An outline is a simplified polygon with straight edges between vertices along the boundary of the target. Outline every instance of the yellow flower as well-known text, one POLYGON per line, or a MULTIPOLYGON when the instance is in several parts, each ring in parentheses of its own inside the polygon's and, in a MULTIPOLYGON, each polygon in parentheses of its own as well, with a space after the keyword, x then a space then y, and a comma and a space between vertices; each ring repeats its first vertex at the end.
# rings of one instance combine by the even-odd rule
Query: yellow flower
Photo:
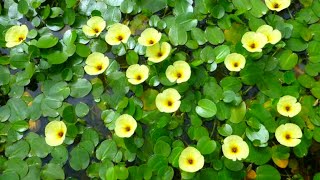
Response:
POLYGON ((156 106, 160 112, 164 112, 169 113, 177 111, 179 108, 181 103, 180 99, 181 97, 177 90, 172 88, 170 88, 163 91, 163 92, 158 94, 156 97, 156 106))
POLYGON ((157 43, 158 43, 161 38, 161 36, 162 34, 155 29, 153 28, 148 28, 146 29, 142 32, 140 37, 138 39, 138 43, 144 46, 152 46, 157 43))
POLYGON ((110 45, 118 45, 122 42, 123 43, 127 43, 128 40, 131 34, 131 32, 128 26, 119 23, 115 23, 109 27, 108 31, 105 37, 105 41, 110 45))
POLYGON ((268 43, 275 44, 281 40, 281 32, 279 30, 275 29, 274 30, 271 26, 267 25, 264 25, 260 26, 257 30, 257 32, 264 34, 267 37, 268 43))
POLYGON ((131 137, 134 133, 137 127, 137 123, 135 119, 130 115, 126 114, 122 114, 124 115, 119 116, 115 122, 115 133, 118 137, 125 138, 131 137))
POLYGON ((46 143, 50 146, 57 146, 62 144, 65 138, 66 132, 67 132, 67 128, 64 122, 62 121, 52 121, 48 123, 45 128, 45 139, 46 143))
POLYGON ((204 164, 204 158, 201 154, 196 148, 192 147, 186 147, 181 153, 179 157, 179 166, 183 171, 190 172, 195 172, 203 168, 204 164))
POLYGON ((293 147, 298 145, 301 141, 302 140, 298 139, 302 137, 302 132, 300 128, 300 127, 295 124, 291 123, 285 123, 287 124, 283 124, 278 127, 275 132, 275 136, 278 142, 283 145, 289 147, 293 147))
POLYGON ((301 105, 294 96, 287 95, 280 98, 278 103, 277 104, 277 110, 281 115, 289 117, 293 117, 297 115, 301 110, 301 105))
POLYGON ((224 139, 224 143, 222 146, 222 150, 225 157, 234 161, 239 160, 241 160, 247 158, 249 154, 249 148, 247 144, 240 136, 234 135, 230 135, 224 139))
POLYGON ((149 73, 149 70, 147 66, 145 65, 134 64, 134 65, 129 66, 126 72, 126 77, 127 77, 129 82, 132 84, 136 85, 141 83, 145 81, 148 77, 149 73))
POLYGON ((168 68, 166 70, 166 76, 169 80, 171 82, 175 82, 180 83, 188 81, 191 75, 191 69, 188 63, 184 61, 177 61, 173 63, 173 65, 168 66, 168 68))
POLYGON ((171 45, 169 43, 165 42, 164 41, 161 45, 158 43, 152 46, 148 46, 146 50, 146 56, 147 56, 149 61, 156 63, 158 63, 162 61, 168 57, 170 53, 171 49, 171 45))
POLYGON ((91 17, 87 22, 87 25, 84 25, 82 28, 83 31, 85 35, 90 36, 99 36, 100 33, 104 30, 106 26, 106 22, 102 18, 98 16, 93 16, 95 17, 91 17))
POLYGON ((238 72, 239 71, 245 67, 246 60, 244 56, 240 54, 236 53, 234 53, 227 55, 227 56, 224 61, 224 63, 226 67, 229 71, 234 71, 238 72))
POLYGON ((284 9, 289 7, 291 2, 291 0, 265 0, 265 3, 267 7, 271 10, 274 10, 278 12, 284 9))
POLYGON ((109 60, 107 56, 104 56, 104 54, 98 52, 94 52, 88 56, 85 63, 86 63, 85 67, 84 68, 85 72, 90 75, 97 75, 103 73, 105 71, 109 64, 109 60))
POLYGON ((247 51, 252 52, 261 52, 262 50, 262 49, 268 41, 267 37, 263 34, 262 33, 254 32, 250 31, 252 32, 246 32, 243 36, 241 40, 242 44, 242 45, 247 51))
POLYGON ((22 43, 26 38, 28 33, 28 29, 26 25, 20 25, 22 26, 17 25, 16 26, 12 26, 12 27, 8 29, 5 35, 6 47, 10 48, 18 45, 22 43))

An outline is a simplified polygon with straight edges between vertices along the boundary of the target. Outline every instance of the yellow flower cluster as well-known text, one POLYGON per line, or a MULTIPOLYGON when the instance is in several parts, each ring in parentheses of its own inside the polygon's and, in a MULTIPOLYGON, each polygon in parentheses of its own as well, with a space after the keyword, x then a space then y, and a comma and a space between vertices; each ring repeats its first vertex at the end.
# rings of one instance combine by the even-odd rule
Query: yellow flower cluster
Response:
POLYGON ((10 48, 16 46, 20 44, 25 40, 27 36, 29 31, 28 32, 28 27, 25 25, 20 25, 22 26, 17 25, 16 26, 12 26, 12 27, 8 29, 5 35, 6 47, 10 48))
POLYGON ((291 3, 291 0, 265 0, 265 3, 267 7, 271 10, 279 12, 280 11, 284 9, 289 7, 291 3))
POLYGON ((298 139, 302 137, 302 132, 300 128, 300 127, 295 124, 291 123, 285 123, 287 124, 283 124, 278 127, 275 132, 275 136, 278 142, 283 145, 289 147, 294 147, 298 145, 301 141, 302 140, 298 139))
POLYGON ((247 158, 249 154, 249 148, 247 144, 240 136, 235 135, 231 135, 227 137, 226 137, 223 142, 222 149, 224 156, 229 159, 234 160, 232 161, 241 160, 247 158))
POLYGON ((268 43, 275 44, 281 40, 281 33, 280 31, 276 29, 274 30, 271 26, 267 25, 263 25, 259 27, 256 32, 251 31, 244 34, 241 39, 242 45, 247 51, 252 52, 262 52, 262 48, 268 43))
POLYGON ((297 115, 301 110, 301 105, 294 96, 287 95, 280 98, 277 104, 277 110, 281 115, 289 117, 293 117, 297 115))
POLYGON ((189 172, 195 172, 203 168, 204 164, 204 158, 201 154, 196 148, 192 147, 186 147, 181 153, 179 157, 179 168, 184 171, 189 172))
POLYGON ((104 55, 104 54, 98 52, 94 52, 88 56, 85 62, 86 64, 84 68, 85 72, 90 75, 97 75, 103 73, 109 65, 109 58, 105 56, 104 55))
POLYGON ((188 81, 191 75, 191 69, 188 63, 184 61, 177 61, 173 63, 174 64, 167 67, 166 72, 165 71, 166 76, 170 82, 175 82, 180 83, 188 81))
POLYGON ((176 89, 170 88, 165 90, 161 93, 159 93, 156 97, 156 106, 160 112, 171 113, 177 111, 179 108, 181 103, 180 99, 181 97, 179 93, 176 89))
POLYGON ((127 138, 131 137, 134 133, 137 127, 137 123, 136 121, 131 115, 127 114, 123 114, 116 119, 115 124, 115 134, 119 137, 123 138, 127 138))
POLYGON ((45 130, 45 139, 46 143, 50 146, 57 146, 62 144, 65 138, 66 132, 67 132, 67 128, 64 122, 62 121, 52 121, 46 125, 45 130))

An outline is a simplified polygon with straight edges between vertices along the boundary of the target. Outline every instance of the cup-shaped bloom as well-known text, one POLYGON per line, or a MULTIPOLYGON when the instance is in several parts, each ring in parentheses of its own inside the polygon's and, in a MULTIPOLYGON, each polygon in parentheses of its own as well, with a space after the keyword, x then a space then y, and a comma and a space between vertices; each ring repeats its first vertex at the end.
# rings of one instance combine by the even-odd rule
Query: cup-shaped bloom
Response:
POLYGON ((149 73, 149 70, 147 66, 145 65, 134 64, 129 66, 126 72, 126 76, 128 79, 129 83, 136 85, 141 83, 145 81, 148 77, 149 73))
POLYGON ((57 146, 62 144, 65 138, 66 132, 67 132, 67 128, 64 122, 62 121, 52 121, 48 123, 45 128, 45 139, 46 143, 50 146, 57 146))
POLYGON ((131 34, 131 32, 128 26, 125 25, 120 23, 115 23, 109 27, 108 31, 105 37, 105 41, 110 45, 118 45, 122 42, 123 43, 127 43, 128 40, 131 34))
POLYGON ((195 172, 203 168, 204 164, 204 158, 201 154, 196 148, 192 147, 186 147, 181 153, 179 157, 179 166, 181 170, 188 172, 195 172))
POLYGON ((277 110, 281 115, 289 117, 293 117, 297 115, 301 110, 301 105, 294 96, 287 95, 280 98, 277 104, 277 110))
POLYGON ((171 49, 171 45, 170 44, 166 42, 164 42, 160 43, 162 44, 158 43, 152 46, 148 46, 146 50, 146 56, 147 56, 149 61, 156 63, 158 63, 162 61, 168 57, 170 53, 171 49))
POLYGON ((275 132, 275 136, 278 142, 283 145, 289 147, 294 147, 298 145, 301 141, 302 140, 298 139, 302 137, 302 132, 300 128, 300 127, 295 124, 291 123, 285 123, 287 124, 283 124, 278 127, 275 132))
POLYGON ((10 27, 7 31, 5 35, 6 47, 10 48, 16 46, 20 44, 26 39, 28 32, 28 27, 25 25, 20 25, 22 26, 16 25, 11 27, 10 27))
POLYGON ((271 10, 279 12, 280 11, 284 9, 289 7, 290 6, 291 0, 265 0, 265 3, 267 7, 271 10))
POLYGON ((259 27, 256 32, 262 33, 263 34, 267 37, 268 43, 273 44, 275 44, 281 40, 281 32, 279 30, 275 29, 274 30, 271 26, 267 25, 263 25, 259 27))
POLYGON ((225 157, 234 161, 239 160, 241 160, 247 158, 249 154, 249 148, 247 144, 240 136, 236 135, 231 135, 227 137, 226 137, 223 142, 224 143, 222 146, 222 150, 225 157))
POLYGON ((227 55, 224 61, 224 63, 226 67, 229 71, 234 71, 238 72, 239 71, 245 67, 246 60, 244 56, 240 54, 236 53, 232 53, 228 55, 227 55))
POLYGON ((177 111, 179 108, 181 103, 180 99, 181 97, 179 93, 176 89, 170 88, 165 90, 161 93, 159 93, 156 97, 156 106, 160 112, 171 113, 177 111))
POLYGON ((267 37, 263 34, 258 32, 254 32, 250 31, 251 32, 247 32, 243 35, 241 40, 242 44, 242 45, 247 51, 252 52, 261 52, 263 47, 265 46, 268 41, 267 37))
POLYGON ((153 28, 148 28, 146 29, 142 32, 140 37, 138 38, 138 42, 140 45, 147 46, 152 46, 157 43, 158 43, 161 38, 162 34, 155 29, 153 28))
POLYGON ((109 64, 109 58, 103 54, 98 52, 94 52, 88 56, 85 62, 86 64, 84 68, 85 72, 90 75, 97 75, 102 73, 105 71, 109 64))
POLYGON ((191 69, 188 63, 184 61, 177 61, 173 63, 173 65, 168 66, 168 68, 166 70, 166 76, 170 82, 175 82, 180 83, 188 81, 191 75, 191 69))
POLYGON ((87 22, 87 25, 84 25, 82 28, 83 31, 85 35, 90 36, 88 37, 96 36, 96 37, 100 35, 101 32, 105 29, 106 25, 106 23, 103 18, 102 18, 98 16, 93 16, 95 17, 91 17, 87 22))
POLYGON ((131 137, 134 133, 137 127, 137 123, 136 121, 131 115, 127 114, 123 114, 116 119, 115 124, 115 134, 119 137, 123 138, 127 138, 131 137))

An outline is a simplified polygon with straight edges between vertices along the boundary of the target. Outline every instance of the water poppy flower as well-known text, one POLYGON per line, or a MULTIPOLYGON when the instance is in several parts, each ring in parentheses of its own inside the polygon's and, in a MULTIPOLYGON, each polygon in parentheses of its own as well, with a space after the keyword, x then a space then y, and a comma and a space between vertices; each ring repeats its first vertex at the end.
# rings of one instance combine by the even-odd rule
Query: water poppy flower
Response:
POLYGON ((224 61, 224 63, 226 67, 229 71, 234 71, 238 72, 239 71, 245 67, 246 60, 244 56, 240 54, 236 53, 232 53, 228 55, 227 55, 224 61))
POLYGON ((140 37, 138 38, 138 42, 140 45, 147 46, 152 46, 157 43, 158 43, 161 38, 162 34, 155 29, 153 28, 148 28, 146 29, 142 32, 140 37))
POLYGON ((88 37, 96 36, 96 37, 100 35, 101 32, 105 29, 106 25, 106 23, 103 18, 102 18, 98 16, 93 16, 95 17, 91 17, 87 22, 87 25, 84 25, 82 28, 83 31, 85 35, 90 36, 88 37))
POLYGON ((115 124, 115 134, 119 137, 123 138, 127 138, 131 137, 134 133, 137 127, 137 123, 136 121, 131 115, 127 114, 123 114, 116 119, 115 124))
POLYGON ((201 154, 196 148, 192 147, 186 147, 181 153, 179 157, 179 166, 181 170, 188 172, 195 172, 203 168, 204 164, 204 158, 201 154))
POLYGON ((85 62, 86 64, 84 68, 85 72, 90 75, 97 75, 102 73, 105 71, 109 64, 109 58, 103 54, 98 52, 94 52, 88 56, 85 62))
POLYGON ((156 97, 156 106, 160 112, 164 112, 169 113, 177 111, 179 108, 181 103, 180 99, 181 97, 179 93, 176 89, 170 88, 163 91, 163 92, 158 94, 156 97))
POLYGON ((259 27, 256 32, 262 33, 263 34, 267 37, 268 43, 273 44, 275 44, 281 40, 281 32, 279 30, 275 29, 274 30, 271 26, 267 25, 263 25, 259 27))
POLYGON ((297 115, 301 110, 301 105, 294 96, 287 95, 280 98, 278 103, 277 104, 277 110, 281 115, 289 117, 293 117, 297 115))
POLYGON ((271 10, 279 12, 280 11, 284 9, 289 7, 291 3, 291 0, 265 0, 265 3, 267 7, 271 10))
POLYGON ((110 45, 118 45, 122 42, 123 43, 127 43, 128 40, 131 34, 129 27, 123 24, 117 23, 115 23, 109 27, 108 31, 105 37, 105 41, 110 45))
POLYGON ((188 63, 184 61, 177 61, 173 63, 174 64, 167 67, 166 72, 165 71, 166 76, 170 82, 175 82, 180 83, 188 81, 191 75, 191 69, 188 63))
POLYGON ((283 145, 289 147, 294 147, 298 145, 301 141, 302 140, 298 139, 302 137, 302 132, 300 128, 300 127, 295 124, 291 123, 285 123, 287 124, 283 124, 278 127, 275 132, 275 136, 278 142, 283 145))
POLYGON ((129 83, 136 85, 141 83, 145 81, 148 77, 149 73, 149 70, 147 66, 145 65, 134 64, 129 66, 126 72, 126 76, 128 79, 129 83))
POLYGON ((18 45, 22 43, 26 38, 28 34, 28 27, 25 25, 20 25, 22 26, 16 25, 11 27, 7 30, 7 31, 5 35, 6 47, 10 48, 18 45))
POLYGON ((241 160, 247 158, 249 154, 249 148, 247 144, 240 136, 236 135, 231 135, 227 137, 226 137, 223 142, 224 143, 222 146, 222 150, 225 157, 234 161, 239 160, 241 160))
POLYGON ((152 46, 148 46, 146 50, 146 56, 147 56, 149 61, 156 63, 158 63, 162 61, 168 57, 170 53, 171 49, 171 45, 170 44, 166 42, 162 42, 161 45, 158 43, 152 46))
POLYGON ((254 32, 250 31, 252 32, 247 32, 243 35, 241 40, 242 44, 242 45, 247 51, 252 52, 261 52, 263 47, 265 46, 268 41, 267 37, 263 34, 262 33, 254 32))
POLYGON ((46 143, 50 146, 57 146, 62 144, 65 138, 66 132, 67 132, 67 128, 64 122, 62 121, 52 121, 48 123, 45 128, 45 139, 46 143))

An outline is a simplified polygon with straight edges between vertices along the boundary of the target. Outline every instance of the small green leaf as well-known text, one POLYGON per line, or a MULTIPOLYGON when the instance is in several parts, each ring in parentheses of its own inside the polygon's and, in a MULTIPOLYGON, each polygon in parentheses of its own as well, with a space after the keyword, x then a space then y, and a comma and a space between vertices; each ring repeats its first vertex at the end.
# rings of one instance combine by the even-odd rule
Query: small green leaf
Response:
POLYGON ((171 149, 170 145, 167 143, 161 140, 157 141, 157 142, 154 147, 154 153, 157 154, 161 155, 165 157, 168 157, 170 155, 171 149))
POLYGON ((66 106, 63 111, 62 116, 65 121, 69 123, 75 123, 76 121, 76 117, 75 110, 73 106, 66 106))
POLYGON ((29 9, 29 8, 28 4, 26 0, 20 0, 18 4, 18 11, 22 14, 27 14, 29 9))
POLYGON ((51 34, 46 34, 48 35, 41 36, 38 40, 36 44, 37 47, 40 48, 50 48, 56 45, 57 44, 59 39, 53 35, 51 34))
POLYGON ((217 108, 215 104, 215 103, 208 99, 201 99, 198 103, 198 107, 197 105, 196 110, 197 114, 201 116, 201 117, 208 118, 212 117, 216 114, 217 110, 217 108))
POLYGON ((96 155, 97 159, 102 160, 107 159, 112 160, 117 153, 117 147, 115 142, 111 140, 106 140, 102 142, 98 147, 96 151, 96 155))
POLYGON ((78 146, 79 147, 75 147, 70 153, 70 155, 71 157, 69 162, 71 167, 75 170, 78 171, 84 169, 86 169, 88 167, 90 160, 90 158, 88 152, 84 149, 78 146))
POLYGON ((212 26, 208 26, 205 31, 206 38, 211 44, 215 45, 222 44, 220 43, 224 42, 224 35, 221 29, 217 27, 212 26))
POLYGON ((283 51, 278 54, 277 54, 276 58, 278 59, 280 67, 283 70, 288 70, 293 69, 296 65, 298 61, 298 55, 289 50, 285 50, 283 51))
POLYGON ((197 148, 201 153, 201 154, 205 155, 206 154, 211 154, 216 149, 216 145, 217 146, 215 141, 210 139, 209 137, 205 136, 201 137, 197 143, 197 148))
POLYGON ((90 92, 92 88, 92 86, 90 82, 88 80, 84 79, 78 79, 78 80, 70 85, 70 91, 71 89, 70 96, 77 98, 85 97, 90 92))
POLYGON ((257 177, 256 175, 256 180, 269 180, 271 179, 276 180, 280 180, 281 178, 280 174, 277 169, 276 169, 270 165, 262 165, 264 166, 259 166, 256 171, 257 177))
POLYGON ((220 127, 218 127, 218 131, 220 135, 225 136, 230 136, 231 135, 233 131, 231 126, 228 124, 224 124, 220 127))
POLYGON ((246 105, 244 101, 241 104, 235 107, 232 107, 231 110, 230 122, 235 123, 240 123, 243 119, 244 121, 244 119, 246 112, 246 105))
POLYGON ((81 118, 82 117, 86 116, 89 112, 89 110, 90 110, 88 105, 84 103, 80 102, 80 103, 76 105, 75 110, 76 115, 81 118))
POLYGON ((60 165, 55 164, 51 163, 48 164, 44 166, 42 171, 41 172, 41 179, 65 179, 65 175, 63 170, 60 165))

